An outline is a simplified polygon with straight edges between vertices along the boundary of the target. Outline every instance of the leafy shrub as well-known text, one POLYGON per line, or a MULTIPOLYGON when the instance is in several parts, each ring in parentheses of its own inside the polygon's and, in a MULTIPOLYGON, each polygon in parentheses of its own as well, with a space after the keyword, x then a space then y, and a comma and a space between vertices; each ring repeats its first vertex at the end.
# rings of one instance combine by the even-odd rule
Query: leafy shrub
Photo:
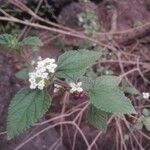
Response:
MULTIPOLYGON (((92 51, 84 49, 74 50, 67 51, 58 57, 56 61, 52 58, 47 58, 45 59, 39 58, 34 62, 30 68, 25 68, 16 74, 16 76, 22 79, 29 79, 30 87, 23 88, 15 95, 10 104, 8 112, 7 131, 8 139, 12 139, 27 129, 39 120, 47 111, 51 105, 52 101, 52 95, 49 94, 49 88, 56 82, 62 79, 66 81, 67 87, 65 87, 59 81, 57 87, 59 89, 61 88, 65 91, 80 97, 82 98, 81 94, 86 94, 89 98, 89 102, 90 104, 88 112, 87 117, 90 123, 97 128, 104 131, 106 130, 106 124, 107 120, 112 114, 119 115, 134 113, 136 112, 130 101, 124 94, 119 86, 121 80, 119 77, 111 75, 103 75, 99 77, 92 78, 86 75, 87 69, 92 68, 93 64, 98 60, 101 60, 102 53, 98 51, 92 51)), ((8 34, 0 35, 0 44, 7 46, 9 48, 22 50, 20 49, 24 46, 30 46, 34 49, 38 47, 38 48, 43 45, 39 38, 35 37, 28 37, 22 40, 23 41, 19 41, 13 36, 8 34)), ((57 90, 54 91, 57 92, 57 90)))

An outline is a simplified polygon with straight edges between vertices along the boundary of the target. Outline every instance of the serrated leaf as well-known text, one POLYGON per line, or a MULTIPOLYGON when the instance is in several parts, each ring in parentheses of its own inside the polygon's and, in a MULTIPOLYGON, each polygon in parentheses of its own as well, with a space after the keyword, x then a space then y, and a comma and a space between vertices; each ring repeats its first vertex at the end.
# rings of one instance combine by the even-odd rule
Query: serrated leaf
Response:
POLYGON ((91 77, 82 76, 80 79, 80 80, 82 83, 83 90, 84 89, 88 91, 89 89, 93 89, 91 88, 93 87, 95 83, 95 79, 89 78, 91 77))
POLYGON ((28 79, 29 75, 29 70, 26 68, 25 68, 21 70, 16 73, 15 76, 19 79, 28 79))
POLYGON ((107 127, 107 120, 109 116, 109 114, 101 110, 96 108, 95 106, 91 105, 90 104, 90 108, 87 114, 88 121, 96 128, 103 131, 104 133, 106 131, 107 127))
POLYGON ((123 114, 136 113, 135 110, 130 101, 127 97, 125 97, 124 93, 120 90, 119 86, 120 80, 118 77, 114 76, 101 76, 95 80, 95 82, 94 86, 90 89, 89 93, 90 97, 90 99, 92 103, 95 107, 104 111, 116 114, 123 114))
POLYGON ((28 37, 22 40, 20 43, 22 46, 30 46, 34 49, 32 50, 37 50, 37 48, 43 46, 43 43, 42 42, 38 37, 34 36, 32 37, 28 37))
POLYGON ((86 71, 86 76, 89 78, 95 79, 99 76, 91 69, 90 69, 86 71))
POLYGON ((59 77, 73 80, 76 80, 82 76, 85 72, 87 68, 88 67, 95 61, 100 58, 101 54, 102 53, 92 51, 84 50, 80 50, 78 51, 70 51, 66 52, 59 57, 58 60, 58 67, 56 71, 56 75, 59 77))
POLYGON ((20 134, 25 130, 27 129, 41 118, 47 111, 50 106, 51 102, 51 98, 48 93, 47 91, 43 90, 44 91, 38 90, 32 90, 28 88, 27 88, 18 92, 12 100, 9 107, 8 114, 7 129, 7 133, 8 139, 11 139, 20 134))

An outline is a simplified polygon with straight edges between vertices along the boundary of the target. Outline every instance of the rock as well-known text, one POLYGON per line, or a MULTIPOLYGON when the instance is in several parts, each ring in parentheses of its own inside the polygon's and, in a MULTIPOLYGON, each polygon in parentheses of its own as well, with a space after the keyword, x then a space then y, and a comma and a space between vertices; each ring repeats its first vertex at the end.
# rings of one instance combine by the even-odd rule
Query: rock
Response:
POLYGON ((93 3, 92 2, 82 3, 73 2, 69 5, 68 5, 62 9, 62 10, 59 16, 58 21, 59 23, 75 29, 82 28, 79 25, 77 15, 82 12, 86 10, 96 13, 97 11, 97 6, 93 3))

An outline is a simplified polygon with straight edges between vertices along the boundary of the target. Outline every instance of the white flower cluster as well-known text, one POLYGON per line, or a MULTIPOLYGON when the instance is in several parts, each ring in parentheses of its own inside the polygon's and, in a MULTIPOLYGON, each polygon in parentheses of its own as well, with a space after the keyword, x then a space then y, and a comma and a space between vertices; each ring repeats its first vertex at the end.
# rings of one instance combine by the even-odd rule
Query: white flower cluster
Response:
POLYGON ((70 91, 70 93, 78 92, 82 92, 83 90, 84 89, 80 86, 82 86, 82 82, 75 83, 71 82, 69 84, 71 88, 70 91))
POLYGON ((146 92, 141 93, 143 94, 143 97, 144 99, 148 99, 150 97, 150 93, 146 92))
POLYGON ((30 73, 29 72, 29 77, 30 87, 31 89, 35 89, 37 88, 41 90, 45 87, 46 83, 50 76, 50 74, 53 74, 54 73, 57 66, 56 62, 55 64, 55 59, 45 58, 47 59, 42 59, 44 60, 40 59, 37 63, 37 66, 36 66, 34 71, 30 73))
POLYGON ((62 87, 62 86, 57 84, 54 84, 54 91, 52 92, 57 93, 62 87))

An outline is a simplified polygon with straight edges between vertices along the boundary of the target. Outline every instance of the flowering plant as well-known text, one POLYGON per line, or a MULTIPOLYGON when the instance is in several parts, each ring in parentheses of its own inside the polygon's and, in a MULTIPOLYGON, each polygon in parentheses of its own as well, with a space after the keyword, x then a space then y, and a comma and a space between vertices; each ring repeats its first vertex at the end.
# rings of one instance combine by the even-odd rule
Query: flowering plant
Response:
POLYGON ((58 57, 58 59, 48 58, 42 59, 44 58, 39 57, 36 62, 32 62, 31 67, 17 73, 16 76, 20 78, 27 79, 29 84, 28 87, 21 89, 13 98, 10 104, 8 112, 7 127, 7 131, 8 139, 14 138, 21 133, 26 129, 27 129, 40 119, 48 110, 51 105, 52 101, 52 97, 49 91, 54 86, 54 93, 60 89, 73 95, 75 99, 83 99, 86 95, 86 99, 89 99, 89 108, 87 117, 90 123, 97 128, 104 131, 106 128, 106 123, 108 118, 111 114, 120 115, 133 113, 137 113, 136 112, 130 101, 124 94, 121 90, 119 85, 122 79, 116 76, 108 75, 99 76, 95 78, 90 78, 87 74, 87 69, 93 67, 96 61, 101 59, 102 54, 100 52, 82 49, 80 50, 73 50, 67 51, 58 57), (67 86, 64 86, 61 81, 65 82, 67 86))

